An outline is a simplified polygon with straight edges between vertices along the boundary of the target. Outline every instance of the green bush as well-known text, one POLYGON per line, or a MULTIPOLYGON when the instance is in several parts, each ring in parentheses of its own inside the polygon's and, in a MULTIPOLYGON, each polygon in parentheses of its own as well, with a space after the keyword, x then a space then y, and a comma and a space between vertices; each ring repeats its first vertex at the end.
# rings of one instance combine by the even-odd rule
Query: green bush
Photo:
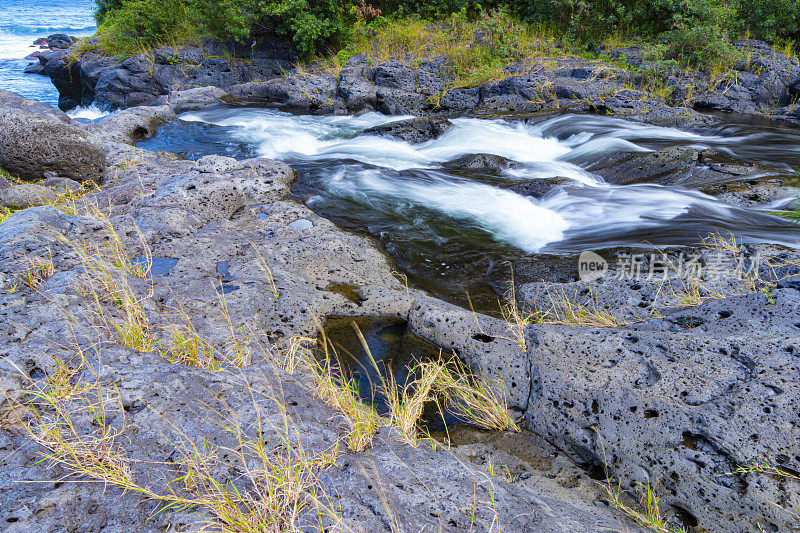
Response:
POLYGON ((698 68, 709 73, 718 74, 730 68, 739 55, 730 44, 729 33, 735 29, 737 21, 736 9, 723 0, 687 0, 684 11, 676 13, 673 17, 673 30, 662 33, 658 38, 668 46, 664 57, 682 60, 684 64, 698 68))
POLYGON ((122 7, 106 13, 98 31, 108 50, 117 53, 134 53, 138 50, 173 41, 186 41, 196 35, 196 28, 190 23, 186 6, 182 0, 128 0, 123 2, 122 7))
POLYGON ((306 57, 312 57, 320 48, 338 45, 348 33, 353 17, 351 0, 318 0, 310 3, 306 0, 190 0, 190 8, 204 30, 211 35, 223 39, 232 37, 241 41, 249 39, 255 29, 262 28, 290 37, 301 54, 306 57))
POLYGON ((537 24, 553 25, 564 33, 584 41, 599 38, 613 32, 632 32, 642 35, 650 35, 669 29, 668 21, 680 7, 680 2, 676 0, 511 0, 507 3, 523 20, 537 24))
POLYGON ((96 0, 97 8, 95 11, 94 16, 98 23, 102 23, 108 13, 122 8, 122 0, 96 0))
POLYGON ((483 0, 347 0, 98 0, 96 16, 101 23, 101 33, 128 49, 186 37, 204 35, 224 40, 233 39, 243 42, 271 32, 290 37, 303 58, 310 58, 322 52, 339 50, 362 39, 364 32, 379 31, 379 24, 369 24, 375 18, 398 21, 417 16, 422 23, 436 22, 450 24, 453 15, 484 25, 478 31, 490 36, 486 41, 497 49, 488 51, 493 57, 512 58, 521 55, 512 48, 519 39, 507 33, 512 27, 504 24, 510 17, 557 31, 564 43, 590 49, 613 33, 626 37, 638 37, 660 42, 664 57, 705 69, 730 63, 735 54, 729 43, 732 36, 749 31, 753 36, 773 42, 800 40, 800 0, 614 0, 483 0), (496 12, 507 14, 493 19, 485 13, 496 12))
POLYGON ((770 42, 775 42, 779 40, 796 41, 800 40, 800 2, 796 0, 741 0, 738 16, 743 30, 748 31, 755 37, 770 42))

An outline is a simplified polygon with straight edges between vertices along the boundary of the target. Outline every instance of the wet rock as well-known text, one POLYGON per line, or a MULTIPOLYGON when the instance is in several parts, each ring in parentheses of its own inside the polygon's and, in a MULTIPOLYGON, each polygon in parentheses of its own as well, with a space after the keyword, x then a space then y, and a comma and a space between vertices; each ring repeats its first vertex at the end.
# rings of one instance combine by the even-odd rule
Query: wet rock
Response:
POLYGON ((50 78, 59 93, 59 109, 68 110, 80 105, 87 106, 91 104, 94 98, 94 87, 97 78, 90 75, 92 74, 99 76, 99 71, 116 61, 111 58, 102 58, 94 60, 89 58, 78 63, 71 60, 67 50, 51 50, 40 54, 38 58, 43 67, 42 73, 50 78))
POLYGON ((47 110, 43 113, 39 112, 40 106, 20 106, 14 103, 13 106, 0 106, 0 128, 3 132, 0 142, 0 165, 11 173, 27 179, 41 179, 48 171, 56 172, 57 175, 83 181, 87 180, 100 181, 105 173, 105 151, 99 137, 65 120, 54 111, 47 110))
POLYGON ((10 208, 23 208, 44 205, 56 201, 59 197, 58 193, 50 187, 37 184, 21 184, 0 190, 0 206, 10 208))
POLYGON ((790 201, 798 195, 794 186, 783 186, 784 182, 794 183, 798 175, 790 170, 751 163, 731 161, 729 156, 713 150, 700 150, 690 147, 666 147, 653 152, 618 153, 605 156, 590 166, 590 170, 600 175, 609 183, 620 185, 635 183, 653 183, 663 185, 677 185, 702 191, 734 205, 749 206, 759 206, 783 200, 790 201))
POLYGON ((369 128, 363 134, 381 135, 399 139, 413 144, 425 142, 436 138, 440 136, 452 127, 452 123, 447 119, 431 117, 432 118, 424 117, 391 122, 381 125, 369 128))
POLYGON ((590 167, 592 171, 598 173, 609 183, 620 185, 640 183, 679 184, 691 175, 700 157, 699 150, 689 147, 667 147, 653 152, 628 154, 628 153, 613 154, 602 158, 590 167))
POLYGON ((559 182, 549 179, 536 179, 525 182, 516 184, 508 188, 519 194, 539 199, 555 188, 559 186, 559 182))
POLYGON ((25 67, 24 73, 29 74, 39 74, 44 75, 44 66, 39 63, 35 63, 25 67))
POLYGON ((444 168, 448 168, 476 170, 501 170, 506 168, 513 164, 513 161, 501 156, 490 154, 474 154, 460 157, 443 163, 444 168))

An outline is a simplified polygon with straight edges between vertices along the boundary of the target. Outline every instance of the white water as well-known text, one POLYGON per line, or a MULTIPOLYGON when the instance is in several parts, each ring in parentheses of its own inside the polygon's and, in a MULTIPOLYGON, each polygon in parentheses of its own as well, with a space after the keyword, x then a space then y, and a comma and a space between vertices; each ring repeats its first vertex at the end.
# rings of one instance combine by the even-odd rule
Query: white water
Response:
POLYGON ((24 59, 41 48, 32 44, 36 39, 59 33, 63 33, 77 37, 91 35, 95 29, 95 23, 92 14, 96 6, 94 0, 0 0, 0 89, 8 90, 56 106, 58 99, 58 93, 48 78, 35 74, 24 74, 24 68, 36 59, 24 59))
POLYGON ((534 124, 467 118, 453 119, 454 126, 437 139, 417 145, 379 135, 359 135, 366 128, 409 117, 389 117, 373 113, 355 117, 297 116, 273 110, 224 108, 182 115, 184 121, 204 122, 230 128, 237 139, 254 147, 260 156, 285 160, 299 167, 307 164, 322 192, 309 200, 317 205, 343 198, 411 226, 426 224, 426 212, 433 212, 457 226, 483 231, 497 241, 535 253, 567 239, 581 240, 583 235, 613 241, 613 235, 648 231, 672 223, 672 231, 681 233, 681 216, 693 221, 685 231, 698 231, 698 216, 728 228, 767 215, 726 204, 697 191, 653 185, 612 186, 579 164, 612 151, 646 151, 654 139, 660 143, 722 148, 733 153, 748 142, 748 135, 730 137, 707 135, 598 117, 564 115, 534 124), (441 168, 441 164, 459 157, 477 153, 492 154, 510 159, 515 163, 498 176, 484 180, 474 171, 469 179, 441 168), (497 179, 511 184, 536 179, 572 179, 571 185, 556 187, 539 200, 497 186, 497 179))
POLYGON ((74 119, 94 122, 111 114, 109 111, 103 110, 93 104, 88 107, 77 107, 67 112, 67 115, 74 119))

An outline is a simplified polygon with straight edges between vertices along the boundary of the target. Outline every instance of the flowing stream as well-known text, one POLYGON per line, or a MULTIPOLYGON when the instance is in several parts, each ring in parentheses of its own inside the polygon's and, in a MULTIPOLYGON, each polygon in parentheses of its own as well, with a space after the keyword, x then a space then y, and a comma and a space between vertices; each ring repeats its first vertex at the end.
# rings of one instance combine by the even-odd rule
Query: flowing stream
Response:
POLYGON ((318 213, 344 227, 374 235, 417 286, 459 301, 466 290, 483 295, 487 273, 505 261, 529 257, 561 257, 585 250, 625 246, 694 244, 710 233, 734 234, 746 242, 768 242, 797 246, 800 241, 800 227, 769 213, 783 202, 757 209, 733 206, 692 189, 651 184, 611 185, 586 168, 606 153, 648 151, 670 146, 713 148, 735 159, 762 163, 771 167, 764 174, 782 175, 800 160, 800 131, 764 126, 725 123, 690 132, 597 116, 564 114, 521 122, 468 118, 453 119, 454 126, 439 138, 417 145, 386 137, 362 133, 366 128, 406 118, 369 113, 359 116, 322 116, 296 115, 264 108, 219 107, 181 115, 182 121, 163 127, 155 138, 139 143, 139 147, 168 149, 194 157, 213 153, 241 157, 261 156, 284 160, 298 170, 298 182, 293 189, 296 197, 318 213), (442 164, 461 156, 480 153, 501 156, 514 162, 499 171, 446 169, 442 164), (507 188, 535 179, 546 179, 555 184, 539 199, 518 194, 507 188))

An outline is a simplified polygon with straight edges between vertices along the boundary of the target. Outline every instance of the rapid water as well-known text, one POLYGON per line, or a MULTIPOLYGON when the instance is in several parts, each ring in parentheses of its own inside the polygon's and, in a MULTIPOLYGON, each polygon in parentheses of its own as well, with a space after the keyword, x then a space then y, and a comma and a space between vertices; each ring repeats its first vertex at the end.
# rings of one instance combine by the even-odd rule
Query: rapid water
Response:
POLYGON ((35 51, 40 47, 31 45, 36 39, 58 33, 63 33, 77 37, 91 35, 96 30, 93 12, 96 7, 94 0, 0 0, 0 89, 11 91, 26 97, 56 106, 58 101, 58 92, 47 77, 35 74, 24 74, 24 68, 37 60, 25 58, 35 51))
POLYGON ((436 293, 462 294, 465 288, 482 284, 487 272, 505 260, 623 246, 695 244, 710 233, 733 234, 745 241, 800 245, 800 228, 767 211, 733 206, 695 190, 650 184, 612 186, 588 169, 603 154, 621 151, 648 151, 672 145, 719 149, 734 158, 769 164, 768 174, 781 175, 800 160, 800 134, 797 130, 725 124, 691 132, 628 122, 615 118, 566 114, 527 122, 465 118, 454 119, 454 126, 438 139, 416 145, 381 136, 361 134, 366 128, 409 117, 389 117, 374 113, 357 116, 302 116, 269 109, 221 107, 182 115, 182 122, 163 128, 157 137, 139 145, 183 152, 192 157, 213 153, 241 157, 262 156, 284 160, 299 171, 295 195, 318 213, 347 228, 367 232, 377 238, 416 283, 436 293), (514 163, 499 171, 449 170, 443 164, 460 156, 486 152, 507 158, 514 163), (540 199, 518 194, 508 187, 536 179, 552 181, 553 187, 540 199))

